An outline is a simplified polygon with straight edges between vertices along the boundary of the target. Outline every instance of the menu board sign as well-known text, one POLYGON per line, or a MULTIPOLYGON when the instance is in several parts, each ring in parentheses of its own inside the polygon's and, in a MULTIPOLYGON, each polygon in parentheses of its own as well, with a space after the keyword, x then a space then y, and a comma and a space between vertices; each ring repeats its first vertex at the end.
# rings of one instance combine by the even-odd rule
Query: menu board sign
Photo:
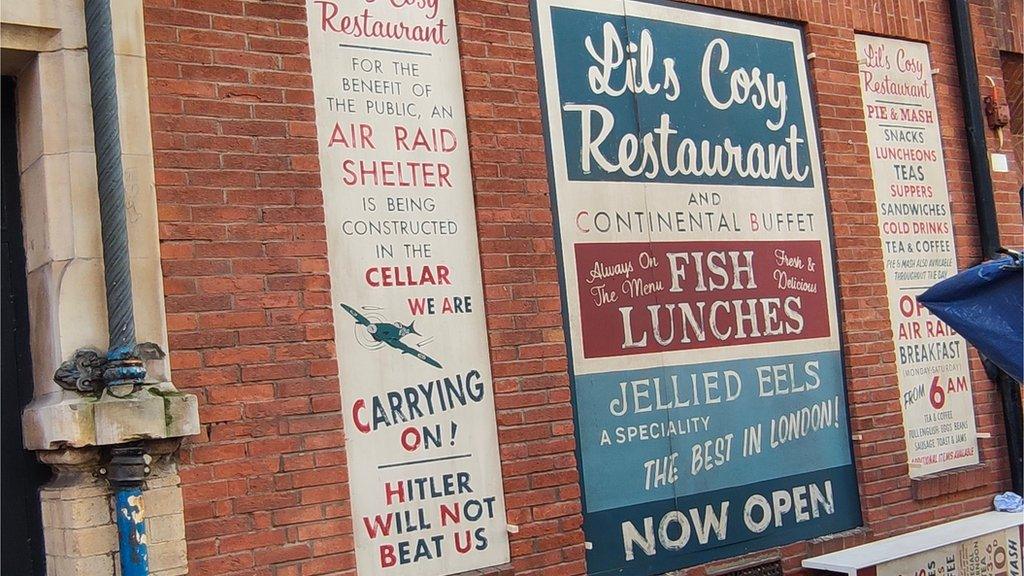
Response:
POLYGON ((875 570, 877 576, 1022 576, 1021 526, 1014 527, 957 543, 950 544, 921 553, 878 565, 875 570))
POLYGON ((563 287, 584 499, 584 530, 588 541, 587 566, 592 574, 654 574, 859 526, 860 508, 851 456, 829 219, 800 28, 682 4, 611 0, 535 0, 535 30, 563 287))
POLYGON ((451 0, 422 2, 308 0, 307 11, 335 327, 345 429, 357 569, 360 575, 440 575, 464 572, 508 562, 509 553, 482 288, 454 7, 451 0))
POLYGON ((957 272, 953 229, 931 68, 926 44, 857 34, 856 39, 861 86, 884 261, 889 311, 893 333, 910 477, 917 477, 980 462, 979 457, 966 344, 961 336, 917 302, 915 297, 935 283, 957 272))

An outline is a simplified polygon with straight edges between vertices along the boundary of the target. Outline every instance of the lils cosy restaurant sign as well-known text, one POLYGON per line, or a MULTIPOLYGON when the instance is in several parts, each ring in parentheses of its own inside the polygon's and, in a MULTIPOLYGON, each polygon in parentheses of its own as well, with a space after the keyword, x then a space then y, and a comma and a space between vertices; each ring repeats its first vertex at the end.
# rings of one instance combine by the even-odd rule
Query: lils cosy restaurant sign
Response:
POLYGON ((917 477, 980 462, 965 339, 916 301, 916 296, 937 282, 957 272, 953 228, 930 61, 926 44, 857 34, 856 39, 863 102, 885 268, 889 313, 892 327, 910 476, 917 477))
POLYGON ((412 2, 309 0, 307 5, 316 116, 346 441, 357 570, 362 576, 383 574, 440 575, 463 572, 508 562, 509 548, 499 460, 458 48, 452 0, 412 2))
POLYGON ((851 454, 840 344, 829 220, 800 29, 684 5, 608 0, 535 0, 535 22, 569 338, 590 573, 652 574, 859 526, 859 504, 851 454))

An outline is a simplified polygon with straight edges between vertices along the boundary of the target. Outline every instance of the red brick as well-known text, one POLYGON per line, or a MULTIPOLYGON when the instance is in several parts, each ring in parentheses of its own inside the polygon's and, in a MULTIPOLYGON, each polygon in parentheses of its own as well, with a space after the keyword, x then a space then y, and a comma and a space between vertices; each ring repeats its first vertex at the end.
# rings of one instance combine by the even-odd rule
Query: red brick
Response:
MULTIPOLYGON (((186 444, 181 470, 186 497, 190 574, 293 576, 353 572, 354 560, 343 429, 326 262, 326 239, 303 4, 225 0, 146 0, 147 58, 167 319, 174 382, 200 397, 204 433, 186 444), (275 464, 294 468, 271 477, 275 464)), ((508 516, 522 528, 513 538, 512 573, 574 575, 585 572, 572 417, 544 147, 528 5, 494 0, 460 0, 456 2, 486 300, 508 516)), ((985 468, 915 484, 908 482, 877 226, 857 84, 853 30, 929 42, 935 75, 960 266, 971 264, 978 254, 969 165, 952 53, 947 9, 941 0, 891 0, 880 14, 863 0, 850 3, 710 0, 695 2, 803 23, 809 48, 818 56, 810 63, 836 238, 853 429, 863 437, 855 446, 866 520, 873 539, 989 508, 983 492, 1006 487, 999 399, 975 360, 973 376, 979 428, 993 437, 983 445, 985 468)), ((972 3, 979 68, 1000 80, 997 21, 986 1, 972 3)), ((1024 241, 1017 193, 1019 170, 995 179, 1003 244, 1018 246, 1024 241)), ((855 545, 869 538, 861 532, 810 546, 798 543, 777 550, 789 571, 816 548, 855 545)), ((1020 32, 1012 34, 1010 49, 1020 52, 1020 32)))

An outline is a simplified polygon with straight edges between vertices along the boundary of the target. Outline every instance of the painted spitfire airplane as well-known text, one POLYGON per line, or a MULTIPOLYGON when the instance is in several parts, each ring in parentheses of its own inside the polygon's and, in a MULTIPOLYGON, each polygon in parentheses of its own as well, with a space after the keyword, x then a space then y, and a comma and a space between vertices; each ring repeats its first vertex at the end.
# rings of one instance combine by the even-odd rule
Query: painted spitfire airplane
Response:
POLYGON ((424 362, 438 368, 442 368, 441 364, 432 358, 402 342, 401 338, 411 334, 421 335, 414 329, 414 322, 407 325, 397 322, 392 323, 386 322, 373 322, 353 308, 343 303, 339 305, 354 318, 357 324, 363 326, 374 341, 385 344, 406 354, 412 355, 424 362))

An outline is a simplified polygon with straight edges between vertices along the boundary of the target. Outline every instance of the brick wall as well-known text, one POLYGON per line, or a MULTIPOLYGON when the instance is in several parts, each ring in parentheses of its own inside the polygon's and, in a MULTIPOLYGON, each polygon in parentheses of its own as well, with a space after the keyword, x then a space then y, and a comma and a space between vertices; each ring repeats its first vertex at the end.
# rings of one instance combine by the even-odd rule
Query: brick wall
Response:
MULTIPOLYGON (((1022 47, 1021 21, 1024 4, 1019 0, 1010 0, 1010 19, 1002 10, 1004 2, 990 0, 986 2, 972 3, 971 9, 976 41, 975 45, 982 98, 990 94, 991 85, 986 77, 990 77, 1004 102, 1008 93, 1006 82, 1012 79, 1003 79, 1002 52, 1020 63, 1022 47)), ((990 152, 1006 153, 1010 158, 1010 172, 994 174, 996 198, 999 208, 1001 235, 1005 246, 1020 249, 1022 245, 1020 233, 1021 198, 1018 191, 1023 183, 1022 162, 1014 150, 1010 126, 1004 128, 1004 143, 1000 145, 998 138, 992 131, 987 131, 987 144, 990 152)))
MULTIPOLYGON (((146 25, 160 229, 173 377, 178 387, 199 395, 203 432, 182 449, 182 478, 191 574, 300 576, 353 573, 351 524, 326 262, 326 251, 303 1, 146 0, 146 25)), ((572 417, 529 9, 525 1, 456 0, 507 508, 510 522, 521 527, 511 538, 514 574, 582 574, 585 569, 572 417)), ((854 31, 930 41, 935 76, 960 266, 979 259, 972 191, 946 0, 825 1, 737 0, 702 3, 805 23, 818 111, 836 239, 852 424, 866 530, 822 542, 792 544, 778 551, 787 570, 797 570, 801 557, 988 509, 992 493, 1007 486, 999 397, 975 358, 972 362, 978 429, 993 436, 981 441, 982 467, 913 484, 908 479, 879 239, 854 52, 854 31)), ((980 73, 1001 77, 991 1, 973 5, 980 73)), ((1023 241, 1016 185, 1013 173, 996 178, 1003 242, 1016 247, 1023 241)))
POLYGON ((191 574, 271 574, 283 576, 329 573, 353 566, 343 435, 331 320, 325 237, 303 6, 276 3, 209 0, 147 2, 145 14, 163 266, 173 378, 178 388, 199 395, 202 433, 183 448, 181 469, 191 574))

